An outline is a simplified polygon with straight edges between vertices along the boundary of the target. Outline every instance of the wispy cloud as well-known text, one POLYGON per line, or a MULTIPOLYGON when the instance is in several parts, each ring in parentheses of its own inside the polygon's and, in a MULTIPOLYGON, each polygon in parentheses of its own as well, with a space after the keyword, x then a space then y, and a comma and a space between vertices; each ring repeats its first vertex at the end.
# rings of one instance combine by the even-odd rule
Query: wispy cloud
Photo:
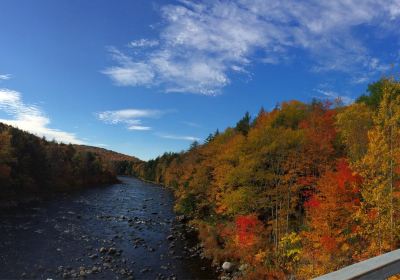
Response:
MULTIPOLYGON (((336 92, 331 90, 321 89, 316 89, 315 91, 321 94, 322 94, 322 97, 327 98, 331 100, 334 99, 338 99, 342 101, 345 105, 348 105, 354 102, 355 101, 354 98, 350 97, 346 95, 340 94, 336 92)), ((321 96, 319 96, 317 97, 321 97, 321 96)))
POLYGON ((105 123, 110 124, 126 124, 129 130, 151 130, 151 127, 142 125, 142 118, 158 118, 165 114, 169 112, 168 110, 162 111, 163 110, 140 109, 122 109, 124 110, 106 111, 96 113, 97 118, 105 123))
POLYGON ((144 39, 140 39, 140 40, 131 41, 129 44, 129 46, 135 48, 150 47, 154 47, 159 45, 159 41, 155 40, 144 39))
POLYGON ((183 136, 167 134, 156 134, 160 137, 167 139, 177 140, 192 141, 200 141, 201 139, 197 137, 191 136, 183 136))
POLYGON ((98 118, 103 121, 108 123, 115 124, 120 123, 137 124, 138 122, 137 118, 155 118, 160 117, 163 113, 164 112, 159 110, 137 109, 124 109, 122 110, 109 111, 105 111, 98 113, 97 114, 98 118))
POLYGON ((114 48, 108 48, 113 57, 116 62, 118 62, 119 66, 111 67, 101 72, 107 75, 118 85, 123 86, 138 86, 142 85, 146 86, 154 83, 155 74, 153 69, 150 66, 143 62, 135 62, 129 57, 125 55, 121 52, 114 48))
POLYGON ((194 3, 190 1, 181 0, 178 4, 165 5, 160 8, 163 23, 158 40, 134 40, 130 45, 142 49, 127 55, 115 49, 110 49, 117 65, 102 71, 119 85, 132 86, 159 86, 167 92, 187 92, 211 95, 219 93, 222 88, 230 83, 230 75, 237 71, 247 73, 249 66, 257 62, 278 64, 278 63, 296 58, 294 51, 301 50, 313 61, 310 71, 339 71, 351 73, 378 73, 387 69, 388 65, 383 59, 374 56, 373 52, 368 48, 363 35, 358 32, 361 27, 374 26, 374 31, 380 35, 391 34, 399 35, 393 26, 399 26, 400 5, 398 0, 385 1, 373 0, 358 1, 354 0, 320 1, 316 0, 297 1, 287 0, 280 1, 266 0, 208 1, 194 3))
POLYGON ((151 130, 151 127, 145 126, 136 125, 132 125, 127 128, 130 130, 135 130, 144 131, 151 130))
POLYGON ((7 80, 11 79, 12 75, 10 74, 0 74, 0 80, 7 80))
POLYGON ((0 110, 11 116, 13 119, 0 119, 0 122, 8 124, 42 137, 46 137, 47 139, 65 143, 86 144, 73 133, 66 132, 58 129, 50 128, 50 119, 42 112, 40 108, 34 105, 25 104, 22 99, 21 95, 19 92, 7 89, 0 89, 0 110))

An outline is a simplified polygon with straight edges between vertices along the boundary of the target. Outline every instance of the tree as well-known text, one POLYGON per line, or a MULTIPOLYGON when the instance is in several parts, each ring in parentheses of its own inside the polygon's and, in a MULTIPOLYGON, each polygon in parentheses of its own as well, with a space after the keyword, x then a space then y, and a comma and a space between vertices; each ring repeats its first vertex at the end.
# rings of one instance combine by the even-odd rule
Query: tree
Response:
POLYGON ((195 141, 192 142, 190 146, 189 150, 193 150, 197 148, 199 146, 199 142, 195 140, 195 141))
POLYGON ((359 187, 361 181, 361 177, 350 169, 348 162, 342 159, 337 162, 336 170, 327 172, 318 180, 316 191, 305 204, 307 212, 308 225, 308 230, 303 232, 303 260, 307 263, 303 268, 303 277, 309 278, 332 271, 351 263, 352 259, 352 247, 357 245, 351 243, 351 234, 355 223, 352 216, 360 202, 359 187))
POLYGON ((209 143, 214 139, 214 135, 210 133, 206 139, 205 138, 204 144, 208 144, 209 143))
POLYGON ((374 118, 374 126, 368 133, 369 144, 367 153, 357 164, 360 173, 364 179, 361 192, 363 198, 360 210, 357 215, 361 222, 363 231, 361 235, 366 240, 368 248, 365 252, 364 256, 372 256, 393 249, 398 241, 399 228, 398 215, 400 209, 398 184, 399 180, 400 138, 400 129, 399 125, 400 115, 400 97, 398 93, 400 90, 400 84, 392 79, 383 79, 381 86, 381 91, 383 96, 376 114, 374 118))
POLYGON ((364 156, 367 151, 368 145, 368 131, 372 128, 373 124, 373 119, 372 121, 373 114, 372 110, 368 106, 363 103, 356 103, 345 108, 337 114, 336 119, 336 124, 339 133, 345 145, 348 155, 352 162, 356 162, 364 156))
POLYGON ((11 137, 7 130, 2 130, 4 131, 0 131, 0 185, 3 187, 10 187, 11 181, 11 163, 13 162, 12 151, 11 143, 10 141, 11 137))
MULTIPOLYGON (((395 79, 385 77, 376 82, 372 83, 368 85, 367 93, 362 95, 357 99, 357 103, 363 103, 375 110, 379 108, 381 102, 384 94, 384 88, 388 83, 391 84, 397 84, 400 82, 393 80, 395 79)), ((400 95, 400 91, 398 88, 393 90, 395 91, 392 93, 394 98, 400 95)))
POLYGON ((18 201, 28 194, 33 194, 38 195, 61 190, 66 191, 76 188, 99 183, 111 183, 116 181, 116 179, 109 170, 105 169, 99 157, 94 155, 80 155, 72 145, 59 144, 54 141, 49 142, 45 138, 41 138, 13 127, 6 125, 0 123, 0 185, 2 189, 0 193, 1 198, 5 199, 18 201))
POLYGON ((235 129, 239 132, 245 136, 247 136, 248 133, 250 129, 250 125, 251 117, 249 113, 247 112, 246 112, 244 117, 237 123, 235 129))

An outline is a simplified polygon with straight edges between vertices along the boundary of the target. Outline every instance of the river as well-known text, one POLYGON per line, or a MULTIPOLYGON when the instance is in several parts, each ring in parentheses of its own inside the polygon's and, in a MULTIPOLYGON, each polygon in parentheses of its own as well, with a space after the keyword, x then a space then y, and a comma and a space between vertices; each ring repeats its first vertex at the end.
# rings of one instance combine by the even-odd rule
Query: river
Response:
POLYGON ((49 279, 76 278, 83 277, 87 279, 213 279, 217 278, 208 261, 200 258, 197 254, 193 238, 187 236, 185 226, 175 221, 173 209, 174 198, 170 191, 160 186, 143 182, 134 178, 120 177, 121 183, 109 186, 95 187, 68 194, 63 194, 48 200, 17 209, 0 210, 0 279, 31 278, 49 279))

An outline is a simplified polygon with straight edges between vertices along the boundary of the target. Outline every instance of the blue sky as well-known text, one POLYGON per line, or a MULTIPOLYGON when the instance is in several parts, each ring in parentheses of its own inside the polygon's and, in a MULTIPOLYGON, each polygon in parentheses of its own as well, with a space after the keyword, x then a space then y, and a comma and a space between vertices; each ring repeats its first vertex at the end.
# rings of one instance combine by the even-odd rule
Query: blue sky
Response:
POLYGON ((371 0, 303 1, 239 0, 235 1, 181 1, 121 0, 117 1, 39 0, 1 0, 0 6, 0 120, 36 134, 59 141, 95 145, 147 159, 152 158, 166 151, 179 151, 188 147, 193 140, 204 140, 210 132, 232 126, 248 111, 255 116, 261 107, 271 109, 279 102, 292 99, 307 101, 314 97, 331 98, 339 96, 348 104, 365 91, 367 84, 392 71, 391 64, 396 72, 400 54, 399 44, 400 0, 376 1, 371 0))

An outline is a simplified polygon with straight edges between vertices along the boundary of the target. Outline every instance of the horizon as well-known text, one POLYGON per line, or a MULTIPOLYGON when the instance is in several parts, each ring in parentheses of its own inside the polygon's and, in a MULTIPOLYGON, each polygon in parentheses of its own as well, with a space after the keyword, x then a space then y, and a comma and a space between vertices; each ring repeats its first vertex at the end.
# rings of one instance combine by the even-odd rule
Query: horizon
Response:
POLYGON ((91 2, 42 0, 33 2, 5 0, 0 3, 0 22, 2 26, 0 52, 0 121, 38 135, 61 142, 96 146, 136 157, 146 161, 167 152, 179 152, 188 148, 192 141, 202 141, 211 133, 234 125, 247 111, 254 117, 262 106, 269 111, 278 103, 290 100, 309 101, 314 98, 341 98, 345 104, 349 104, 366 91, 368 84, 399 68, 399 31, 395 29, 400 17, 400 5, 395 0, 382 4, 378 1, 369 1, 361 4, 354 1, 338 1, 334 3, 321 3, 309 1, 293 4, 287 1, 276 4, 271 2, 227 1, 192 3, 185 1, 120 1, 112 6, 106 1, 91 2))

